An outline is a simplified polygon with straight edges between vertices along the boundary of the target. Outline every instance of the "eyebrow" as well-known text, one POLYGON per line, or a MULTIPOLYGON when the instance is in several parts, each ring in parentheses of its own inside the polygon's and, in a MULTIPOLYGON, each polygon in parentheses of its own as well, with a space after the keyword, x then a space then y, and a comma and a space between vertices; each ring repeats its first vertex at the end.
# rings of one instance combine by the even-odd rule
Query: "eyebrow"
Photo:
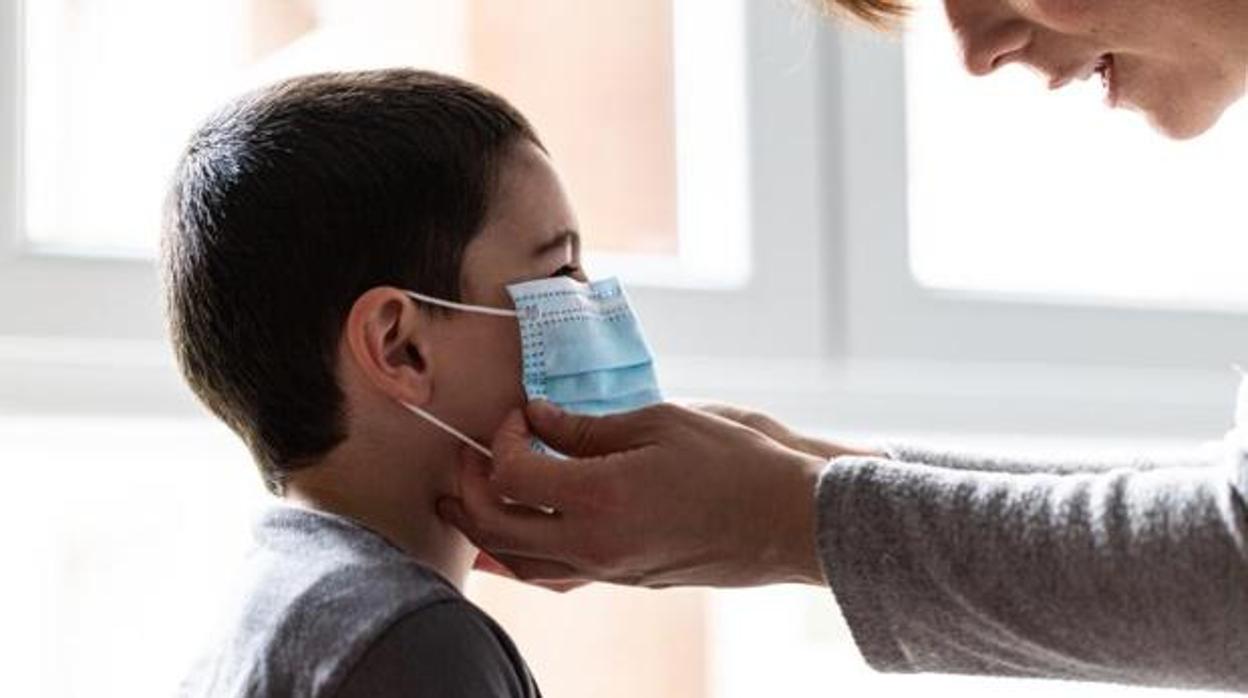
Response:
POLYGON ((580 236, 578 232, 574 230, 569 229, 560 231, 553 237, 539 245, 533 252, 533 257, 540 257, 571 244, 574 254, 579 251, 580 245, 580 236))

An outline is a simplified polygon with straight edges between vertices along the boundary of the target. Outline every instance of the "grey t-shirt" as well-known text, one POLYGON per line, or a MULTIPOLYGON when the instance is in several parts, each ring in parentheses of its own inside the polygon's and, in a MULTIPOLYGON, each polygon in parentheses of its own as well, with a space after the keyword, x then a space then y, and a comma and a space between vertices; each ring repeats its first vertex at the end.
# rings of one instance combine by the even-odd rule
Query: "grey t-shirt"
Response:
POLYGON ((255 529, 256 546, 248 558, 240 590, 223 620, 222 634, 181 687, 187 697, 324 697, 455 696, 526 698, 541 696, 522 658, 504 631, 444 578, 402 552, 375 533, 344 517, 279 505, 264 513, 255 529))

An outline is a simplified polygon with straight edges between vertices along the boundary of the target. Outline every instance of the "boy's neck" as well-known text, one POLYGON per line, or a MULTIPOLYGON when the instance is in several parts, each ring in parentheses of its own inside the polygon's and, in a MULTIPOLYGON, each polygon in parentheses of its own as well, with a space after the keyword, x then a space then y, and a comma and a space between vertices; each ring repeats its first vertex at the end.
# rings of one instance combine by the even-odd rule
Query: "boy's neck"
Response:
POLYGON ((388 453, 421 453, 425 456, 397 462, 394 456, 353 447, 348 440, 318 464, 294 471, 286 484, 284 498, 291 503, 347 517, 377 533, 411 557, 435 570, 461 590, 477 551, 458 530, 446 523, 437 515, 435 505, 438 498, 447 494, 444 474, 455 466, 455 451, 392 449, 388 453))

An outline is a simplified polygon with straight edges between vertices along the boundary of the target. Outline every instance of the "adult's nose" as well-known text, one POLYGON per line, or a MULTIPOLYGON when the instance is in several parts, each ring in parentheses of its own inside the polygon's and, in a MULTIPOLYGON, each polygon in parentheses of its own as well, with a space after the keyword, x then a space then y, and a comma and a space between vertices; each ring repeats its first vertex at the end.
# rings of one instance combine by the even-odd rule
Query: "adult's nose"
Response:
POLYGON ((945 4, 946 12, 952 30, 957 38, 964 65, 971 74, 978 76, 987 75, 1019 55, 1031 40, 1032 32, 1030 25, 1022 19, 1003 10, 1004 3, 995 0, 991 2, 961 2, 957 0, 947 0, 945 4))

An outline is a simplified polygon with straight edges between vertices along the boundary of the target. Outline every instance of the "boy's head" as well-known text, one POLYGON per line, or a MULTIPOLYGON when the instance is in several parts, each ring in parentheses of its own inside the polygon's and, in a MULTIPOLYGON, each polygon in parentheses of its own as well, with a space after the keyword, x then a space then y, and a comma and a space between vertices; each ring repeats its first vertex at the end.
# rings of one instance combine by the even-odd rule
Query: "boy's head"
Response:
POLYGON ((212 117, 192 138, 177 169, 169 200, 162 253, 172 340, 182 371, 198 396, 248 443, 271 488, 278 490, 289 472, 317 463, 347 439, 363 440, 373 452, 390 450, 412 459, 452 454, 457 445, 402 409, 401 402, 417 405, 484 441, 509 409, 522 403, 519 340, 515 320, 447 311, 411 300, 402 289, 474 304, 508 308, 507 284, 559 274, 581 277, 575 216, 531 126, 499 96, 454 78, 410 69, 300 77, 246 95, 212 117))

